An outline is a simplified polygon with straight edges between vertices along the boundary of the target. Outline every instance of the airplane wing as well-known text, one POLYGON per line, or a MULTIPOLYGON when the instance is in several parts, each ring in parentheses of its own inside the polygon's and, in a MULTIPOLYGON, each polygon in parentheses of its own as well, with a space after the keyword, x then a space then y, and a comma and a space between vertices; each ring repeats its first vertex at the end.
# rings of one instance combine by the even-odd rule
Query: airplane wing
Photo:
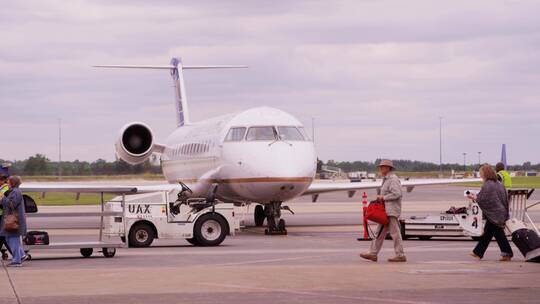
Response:
MULTIPOLYGON (((382 184, 382 181, 352 182, 313 182, 307 190, 301 195, 312 195, 314 202, 319 194, 324 193, 342 191, 347 191, 350 197, 353 197, 355 191, 372 189, 376 189, 380 188, 382 184)), ((437 185, 454 184, 470 182, 478 182, 482 179, 472 178, 470 179, 428 179, 406 180, 401 181, 402 186, 406 188, 409 193, 414 187, 418 186, 437 185)))
POLYGON ((23 183, 19 188, 24 192, 37 192, 41 193, 56 192, 87 193, 96 193, 119 194, 136 194, 163 191, 168 191, 181 188, 178 184, 167 184, 145 185, 135 186, 137 185, 115 185, 83 184, 48 182, 50 183, 43 182, 45 183, 23 183))

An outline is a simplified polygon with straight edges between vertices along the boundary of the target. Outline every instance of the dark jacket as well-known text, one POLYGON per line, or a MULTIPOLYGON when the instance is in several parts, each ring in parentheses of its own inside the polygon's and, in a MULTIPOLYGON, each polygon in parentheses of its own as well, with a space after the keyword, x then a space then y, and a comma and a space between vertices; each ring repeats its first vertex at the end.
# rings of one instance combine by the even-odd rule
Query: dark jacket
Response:
POLYGON ((15 186, 15 188, 10 189, 9 193, 3 198, 1 202, 4 213, 2 219, 0 231, 0 236, 21 236, 26 234, 27 230, 25 209, 22 194, 19 188, 15 186), (5 232, 3 220, 5 219, 7 215, 13 213, 11 206, 12 203, 13 209, 17 211, 19 216, 19 222, 20 226, 17 232, 5 232))
POLYGON ((509 219, 509 212, 508 193, 505 187, 500 182, 490 181, 486 181, 483 185, 479 193, 478 193, 476 201, 482 210, 485 217, 492 223, 504 229, 505 222, 509 219))

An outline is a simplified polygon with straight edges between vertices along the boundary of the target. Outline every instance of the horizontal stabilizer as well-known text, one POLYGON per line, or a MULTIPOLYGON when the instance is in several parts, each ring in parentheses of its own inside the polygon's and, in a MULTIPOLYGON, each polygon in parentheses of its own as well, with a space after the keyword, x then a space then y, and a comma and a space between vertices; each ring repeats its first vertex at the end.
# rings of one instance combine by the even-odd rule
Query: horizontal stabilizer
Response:
POLYGON ((248 68, 248 66, 244 65, 187 65, 183 66, 183 69, 217 69, 236 68, 248 68))
POLYGON ((95 65, 92 67, 107 68, 124 68, 143 69, 174 69, 175 67, 176 66, 168 65, 95 65))
POLYGON ((169 65, 95 65, 92 67, 101 68, 114 68, 137 69, 145 69, 168 70, 173 80, 175 89, 176 113, 178 127, 190 124, 189 115, 187 104, 187 100, 185 92, 183 76, 183 70, 194 69, 218 69, 241 68, 248 68, 244 65, 183 65, 180 58, 172 58, 169 65))
MULTIPOLYGON (((107 68, 123 68, 144 69, 175 69, 177 66, 169 65, 96 65, 92 67, 107 68)), ((182 67, 182 69, 216 69, 237 68, 246 68, 249 66, 241 65, 187 65, 182 67)))

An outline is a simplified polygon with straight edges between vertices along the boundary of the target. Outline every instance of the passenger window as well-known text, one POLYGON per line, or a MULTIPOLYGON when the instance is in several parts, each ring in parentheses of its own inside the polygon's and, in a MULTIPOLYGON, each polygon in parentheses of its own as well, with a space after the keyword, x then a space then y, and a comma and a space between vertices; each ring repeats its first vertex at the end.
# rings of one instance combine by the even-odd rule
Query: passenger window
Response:
POLYGON ((275 131, 274 127, 269 126, 267 127, 250 127, 247 133, 246 140, 250 141, 261 140, 275 140, 277 137, 276 131, 275 131))
POLYGON ((278 131, 281 139, 287 141, 287 140, 294 141, 301 141, 305 140, 303 136, 299 130, 295 127, 291 126, 287 126, 285 127, 278 127, 278 131))
POLYGON ((244 127, 236 127, 230 129, 225 139, 225 141, 229 142, 232 141, 241 141, 244 137, 246 130, 246 128, 244 127))

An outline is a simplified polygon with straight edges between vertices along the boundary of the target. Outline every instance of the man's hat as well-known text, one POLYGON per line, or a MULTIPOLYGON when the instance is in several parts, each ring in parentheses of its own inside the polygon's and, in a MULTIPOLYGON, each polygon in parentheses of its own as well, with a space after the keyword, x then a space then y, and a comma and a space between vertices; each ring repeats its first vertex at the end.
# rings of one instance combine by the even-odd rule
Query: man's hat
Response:
POLYGON ((386 159, 382 159, 378 165, 378 167, 385 166, 387 166, 393 169, 395 168, 393 164, 393 161, 391 160, 386 159))

